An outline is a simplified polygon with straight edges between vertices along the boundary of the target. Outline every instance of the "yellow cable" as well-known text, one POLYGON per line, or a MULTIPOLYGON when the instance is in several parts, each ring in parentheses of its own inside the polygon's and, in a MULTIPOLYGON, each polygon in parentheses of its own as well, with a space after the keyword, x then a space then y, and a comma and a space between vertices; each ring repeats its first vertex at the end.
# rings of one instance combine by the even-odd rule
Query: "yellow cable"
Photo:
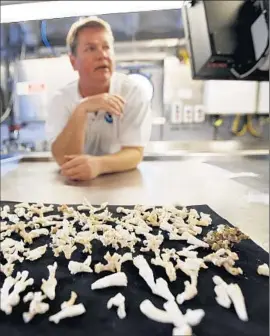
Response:
POLYGON ((252 115, 248 115, 247 120, 248 131, 251 132, 249 133, 255 137, 261 137, 261 132, 260 132, 254 128, 252 121, 252 115))
POLYGON ((231 131, 233 131, 231 132, 235 134, 237 133, 240 120, 240 115, 236 115, 233 121, 231 131))
POLYGON ((178 56, 181 60, 182 57, 183 63, 188 65, 189 63, 189 55, 187 50, 183 48, 181 48, 181 50, 180 48, 178 52, 178 56))
POLYGON ((223 123, 223 119, 220 118, 218 119, 214 122, 214 126, 216 127, 220 127, 223 123))
POLYGON ((247 131, 248 127, 247 128, 247 124, 244 124, 243 128, 238 132, 237 131, 236 136, 240 136, 238 137, 245 135, 247 131))
POLYGON ((237 136, 242 136, 246 133, 248 128, 246 123, 244 124, 240 130, 239 131, 239 127, 240 121, 242 116, 238 114, 234 119, 233 123, 232 124, 232 130, 231 128, 232 133, 233 133, 237 136))

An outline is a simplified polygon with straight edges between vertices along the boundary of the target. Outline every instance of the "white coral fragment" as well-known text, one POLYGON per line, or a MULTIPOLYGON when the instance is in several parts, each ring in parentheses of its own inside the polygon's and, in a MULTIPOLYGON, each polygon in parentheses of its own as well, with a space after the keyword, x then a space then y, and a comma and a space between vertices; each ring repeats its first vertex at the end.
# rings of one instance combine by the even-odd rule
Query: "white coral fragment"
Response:
POLYGON ((198 246, 198 247, 209 248, 209 244, 206 243, 193 236, 193 235, 187 232, 184 232, 181 237, 182 237, 183 240, 187 240, 187 243, 198 246))
POLYGON ((147 299, 148 300, 144 300, 140 305, 140 311, 148 318, 157 322, 164 323, 172 323, 172 319, 171 317, 166 311, 156 308, 151 301, 147 299))
POLYGON ((27 260, 33 261, 38 259, 42 257, 45 253, 47 249, 47 244, 44 245, 32 250, 28 249, 23 253, 27 260))
POLYGON ((50 316, 49 319, 50 322, 55 322, 53 323, 58 324, 60 320, 67 318, 78 316, 83 314, 87 311, 86 310, 83 304, 81 302, 80 304, 68 306, 60 311, 54 315, 50 316))
POLYGON ((7 277, 11 276, 14 270, 14 267, 15 265, 11 263, 7 262, 7 263, 3 265, 3 264, 0 263, 0 272, 4 273, 6 277, 7 277))
POLYGON ((234 252, 233 252, 228 249, 221 248, 215 252, 210 254, 205 257, 204 256, 204 261, 208 262, 212 262, 215 265, 219 267, 223 266, 230 274, 235 275, 243 274, 243 270, 239 267, 234 267, 235 263, 235 261, 239 259, 238 255, 234 252))
POLYGON ((201 321, 205 314, 203 310, 202 309, 192 310, 188 310, 185 315, 182 313, 177 304, 175 301, 169 301, 163 304, 165 309, 172 319, 172 323, 173 323, 175 327, 173 331, 173 335, 177 335, 177 333, 180 335, 188 336, 192 335, 192 328, 190 327, 198 325, 201 321))
POLYGON ((137 256, 133 260, 134 265, 139 269, 139 274, 144 280, 147 284, 151 290, 153 294, 157 295, 165 299, 166 300, 174 300, 174 297, 170 291, 168 287, 168 283, 162 278, 158 278, 155 283, 152 269, 151 268, 145 258, 141 255, 137 256))
POLYGON ((229 284, 227 290, 228 293, 231 299, 234 306, 236 312, 239 318, 243 321, 248 321, 248 317, 245 302, 244 297, 240 288, 238 284, 229 284))
POLYGON ((2 209, 1 207, 1 211, 0 213, 1 219, 3 219, 8 218, 10 210, 10 207, 8 205, 4 205, 2 209))
POLYGON ((73 305, 74 305, 75 302, 77 298, 78 297, 76 292, 72 291, 71 294, 71 296, 69 300, 68 301, 64 301, 61 305, 61 308, 62 310, 73 305))
POLYGON ((130 253, 125 253, 122 257, 120 254, 116 253, 115 252, 112 256, 108 251, 104 257, 104 258, 107 262, 106 266, 101 263, 96 264, 95 267, 95 272, 98 273, 105 271, 116 272, 121 272, 121 269, 122 265, 124 262, 132 260, 132 254, 130 253))
POLYGON ((53 262, 55 263, 52 265, 47 266, 47 267, 49 271, 49 275, 48 280, 42 279, 42 282, 41 289, 46 296, 51 300, 54 300, 55 298, 55 290, 57 285, 57 281, 55 277, 55 275, 57 267, 57 262, 53 262))
POLYGON ((49 321, 58 324, 60 320, 67 318, 78 316, 83 314, 87 311, 82 303, 78 304, 74 304, 77 298, 77 294, 76 293, 72 291, 70 299, 68 301, 64 301, 61 305, 61 310, 57 313, 49 317, 49 321))
POLYGON ((190 326, 197 326, 201 321, 205 315, 205 313, 203 309, 194 309, 196 310, 187 309, 187 310, 184 316, 185 318, 185 319, 190 326))
POLYGON ((258 274, 261 275, 270 277, 269 276, 269 266, 265 263, 263 264, 258 266, 257 271, 258 274))
POLYGON ((84 272, 88 273, 92 273, 93 271, 90 267, 91 262, 92 260, 91 256, 88 256, 86 260, 83 262, 70 261, 68 265, 68 268, 71 274, 75 274, 84 272))
POLYGON ((176 277, 176 272, 175 267, 171 261, 164 255, 161 256, 163 257, 157 256, 155 257, 157 258, 152 258, 151 261, 151 263, 157 266, 160 266, 164 268, 168 277, 171 282, 176 280, 177 276, 176 277))
POLYGON ((126 274, 122 272, 118 272, 104 277, 92 283, 91 288, 93 290, 100 289, 108 287, 119 286, 127 286, 127 279, 126 274))
POLYGON ((11 288, 12 288, 16 281, 14 277, 8 276, 5 280, 1 290, 0 305, 1 310, 5 312, 7 315, 11 314, 12 310, 12 307, 9 301, 9 297, 11 288))
POLYGON ((107 308, 110 309, 113 307, 111 306, 116 306, 117 308, 117 313, 119 318, 122 319, 126 317, 125 304, 125 297, 120 293, 118 293, 118 294, 108 300, 107 304, 107 308))
POLYGON ((215 276, 214 275, 213 280, 216 285, 214 289, 216 296, 216 300, 218 304, 225 308, 230 308, 231 304, 231 300, 228 294, 227 289, 227 284, 219 277, 215 276))
POLYGON ((176 300, 175 299, 173 295, 169 289, 168 284, 166 280, 162 278, 158 278, 156 281, 155 287, 152 290, 153 294, 155 294, 163 298, 168 301, 172 300, 176 300))
POLYGON ((190 300, 196 296, 198 292, 197 287, 193 284, 188 281, 184 281, 185 289, 183 293, 177 295, 176 300, 178 304, 182 304, 185 301, 190 300))
POLYGON ((209 226, 212 222, 212 220, 209 214, 206 214, 202 212, 200 212, 200 217, 201 217, 197 224, 197 225, 204 226, 209 226))
POLYGON ((159 250, 162 243, 163 243, 164 237, 163 235, 159 233, 158 235, 149 234, 145 234, 146 238, 147 239, 143 241, 143 244, 147 247, 142 247, 140 250, 140 251, 145 252, 153 251, 156 255, 159 254, 159 250))
POLYGON ((169 233, 169 240, 182 240, 182 239, 181 235, 177 234, 177 233, 173 231, 169 233))
POLYGON ((185 336, 191 336, 193 335, 192 328, 187 324, 182 325, 184 326, 178 327, 173 328, 172 336, 180 336, 178 335, 185 336))
POLYGON ((155 286, 155 282, 152 270, 149 265, 145 258, 141 255, 138 255, 140 256, 136 256, 133 260, 133 264, 139 269, 139 274, 145 281, 152 290, 155 286))
POLYGON ((216 299, 218 303, 224 307, 229 308, 232 301, 236 312, 239 318, 243 321, 248 321, 248 316, 246 308, 245 303, 244 297, 240 288, 238 284, 227 284, 223 279, 218 276, 213 276, 213 280, 216 286, 215 287, 215 292, 217 296, 216 299))
POLYGON ((24 291, 27 287, 33 285, 34 281, 32 278, 27 279, 30 272, 26 271, 22 271, 24 272, 17 272, 16 278, 8 277, 5 280, 3 286, 1 290, 1 295, 0 300, 1 298, 0 306, 2 311, 4 311, 7 315, 11 314, 13 307, 19 304, 20 300, 20 296, 19 294, 24 291), (10 294, 9 292, 13 285, 14 285, 13 291, 10 294))
POLYGON ((167 301, 164 305, 163 304, 164 308, 171 317, 172 319, 172 321, 175 327, 183 327, 183 325, 187 324, 182 313, 177 304, 175 301, 167 301))
POLYGON ((42 292, 38 292, 32 293, 34 292, 29 292, 23 299, 24 303, 25 302, 31 301, 29 307, 29 311, 23 313, 23 319, 25 323, 27 323, 33 319, 35 315, 40 314, 42 314, 46 313, 49 309, 49 305, 48 303, 42 302, 46 297, 45 295, 42 295, 42 292))

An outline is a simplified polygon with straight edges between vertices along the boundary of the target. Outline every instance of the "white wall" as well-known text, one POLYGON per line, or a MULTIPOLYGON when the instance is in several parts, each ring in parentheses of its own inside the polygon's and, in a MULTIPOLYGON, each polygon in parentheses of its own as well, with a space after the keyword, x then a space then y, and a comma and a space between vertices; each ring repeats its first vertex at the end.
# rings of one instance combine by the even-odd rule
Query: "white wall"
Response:
POLYGON ((258 82, 250 81, 238 81, 213 80, 209 81, 206 81, 204 87, 204 92, 203 103, 205 107, 205 112, 208 114, 220 114, 224 115, 233 114, 252 114, 256 113, 257 109, 257 102, 258 82))

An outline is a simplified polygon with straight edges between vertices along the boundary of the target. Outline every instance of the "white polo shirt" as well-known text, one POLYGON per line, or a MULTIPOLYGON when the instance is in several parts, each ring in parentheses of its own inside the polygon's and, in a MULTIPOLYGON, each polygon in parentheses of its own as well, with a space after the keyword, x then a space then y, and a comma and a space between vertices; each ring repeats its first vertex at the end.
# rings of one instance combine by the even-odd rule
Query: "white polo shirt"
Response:
MULTIPOLYGON (((114 72, 112 76, 109 93, 122 96, 126 102, 122 119, 116 116, 110 117, 106 111, 99 111, 96 116, 95 113, 89 113, 87 122, 88 124, 85 141, 85 154, 94 155, 101 155, 114 153, 120 150, 122 146, 140 146, 145 147, 151 136, 152 116, 150 105, 150 99, 141 85, 125 74, 114 72)), ((80 95, 78 88, 78 80, 76 80, 56 92, 51 101, 48 107, 48 114, 46 122, 46 131, 48 140, 51 144, 62 131, 75 108, 83 98, 80 95)))

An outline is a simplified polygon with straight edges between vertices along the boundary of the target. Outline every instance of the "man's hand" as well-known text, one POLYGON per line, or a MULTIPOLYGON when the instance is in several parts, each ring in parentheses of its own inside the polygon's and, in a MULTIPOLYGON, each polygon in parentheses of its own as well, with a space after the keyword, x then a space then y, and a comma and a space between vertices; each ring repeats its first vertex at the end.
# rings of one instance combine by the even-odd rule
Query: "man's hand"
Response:
POLYGON ((79 155, 66 155, 64 158, 65 162, 61 165, 61 174, 66 177, 72 180, 84 181, 93 179, 100 175, 106 174, 110 173, 121 172, 133 169, 141 162, 143 155, 143 147, 123 147, 119 152, 112 154, 101 156, 79 155))
POLYGON ((99 110, 103 110, 109 113, 119 116, 121 116, 123 113, 125 102, 125 100, 121 97, 122 96, 105 93, 104 94, 100 94, 88 97, 82 100, 79 107, 84 111, 88 112, 96 112, 99 110))
POLYGON ((61 174, 66 177, 72 180, 85 181, 94 179, 101 174, 101 167, 99 158, 94 156, 84 155, 66 155, 65 158, 65 163, 61 167, 61 174))

